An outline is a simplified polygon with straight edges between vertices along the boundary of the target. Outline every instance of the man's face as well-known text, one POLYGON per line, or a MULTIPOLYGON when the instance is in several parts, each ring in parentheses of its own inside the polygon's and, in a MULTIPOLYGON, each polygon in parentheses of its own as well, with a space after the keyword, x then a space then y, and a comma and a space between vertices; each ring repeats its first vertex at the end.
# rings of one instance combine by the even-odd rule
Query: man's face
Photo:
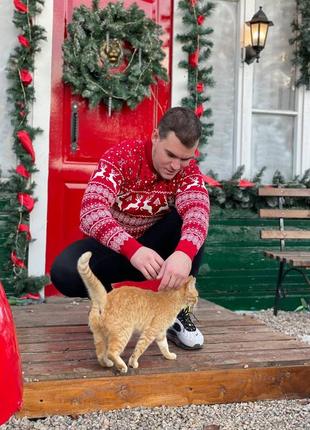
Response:
POLYGON ((164 179, 169 180, 173 179, 174 177, 180 170, 188 165, 195 155, 195 151, 198 146, 198 140, 193 148, 188 148, 182 144, 180 140, 176 136, 174 132, 169 132, 166 138, 160 139, 159 134, 157 129, 154 129, 152 136, 152 159, 154 168, 159 175, 164 179))

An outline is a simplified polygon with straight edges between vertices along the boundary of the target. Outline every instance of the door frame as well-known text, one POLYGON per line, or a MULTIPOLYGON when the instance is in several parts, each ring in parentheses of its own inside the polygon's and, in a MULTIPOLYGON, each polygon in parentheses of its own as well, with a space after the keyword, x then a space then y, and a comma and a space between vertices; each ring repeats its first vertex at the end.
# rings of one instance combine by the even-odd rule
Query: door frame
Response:
MULTIPOLYGON (((37 18, 36 23, 43 26, 46 30, 47 40, 42 43, 42 51, 36 56, 35 63, 34 83, 36 100, 33 106, 33 127, 39 127, 43 130, 42 134, 38 135, 34 143, 36 151, 36 165, 40 171, 33 175, 33 180, 37 185, 35 189, 35 196, 38 200, 30 216, 30 226, 33 238, 36 240, 30 243, 29 249, 28 262, 29 275, 39 276, 44 274, 46 269, 47 227, 48 184, 49 168, 50 126, 50 121, 52 105, 52 50, 54 6, 54 0, 46 2, 41 14, 37 18)), ((172 59, 173 57, 174 48, 175 22, 174 17, 176 13, 177 1, 172 1, 173 10, 172 47, 172 59)), ((176 63, 171 66, 171 91, 176 77, 181 72, 176 63)), ((44 296, 44 291, 41 291, 41 295, 44 296)), ((174 106, 173 100, 171 106, 174 106)))
POLYGON ((40 53, 36 54, 35 61, 35 69, 33 79, 36 99, 33 105, 32 116, 33 126, 42 128, 43 132, 37 135, 34 142, 34 146, 36 153, 36 166, 39 171, 33 175, 32 180, 36 183, 36 187, 34 191, 34 196, 38 199, 33 210, 30 215, 30 226, 32 237, 36 240, 31 242, 29 246, 28 267, 30 276, 39 276, 45 273, 46 230, 47 222, 47 192, 48 182, 50 131, 51 95, 52 42, 54 0, 46 1, 41 13, 36 18, 36 24, 41 25, 46 31, 47 40, 42 42, 42 49, 40 53))

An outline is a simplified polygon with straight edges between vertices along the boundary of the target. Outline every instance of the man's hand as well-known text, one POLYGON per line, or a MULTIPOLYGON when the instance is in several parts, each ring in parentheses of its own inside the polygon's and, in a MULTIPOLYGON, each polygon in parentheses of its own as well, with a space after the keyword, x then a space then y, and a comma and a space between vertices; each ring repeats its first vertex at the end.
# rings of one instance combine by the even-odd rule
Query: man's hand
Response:
POLYGON ((147 247, 141 247, 134 253, 130 260, 130 263, 143 274, 145 278, 149 280, 151 279, 155 279, 159 273, 164 262, 161 256, 155 251, 147 247))
POLYGON ((162 278, 159 288, 159 290, 170 288, 179 288, 186 280, 190 273, 192 265, 192 261, 188 255, 181 251, 176 251, 168 257, 164 262, 158 275, 157 274, 157 279, 162 278))

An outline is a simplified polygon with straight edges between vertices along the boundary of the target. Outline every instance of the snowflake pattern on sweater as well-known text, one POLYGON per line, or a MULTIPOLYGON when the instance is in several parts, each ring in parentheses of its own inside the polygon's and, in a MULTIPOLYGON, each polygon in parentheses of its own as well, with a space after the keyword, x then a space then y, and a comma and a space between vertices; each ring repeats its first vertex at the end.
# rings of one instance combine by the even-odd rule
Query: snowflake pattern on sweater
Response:
POLYGON ((164 180, 156 172, 153 167, 151 155, 152 145, 151 141, 129 140, 113 147, 103 155, 87 186, 82 202, 80 227, 83 233, 96 239, 106 246, 124 255, 129 259, 142 246, 137 239, 149 228, 175 207, 182 218, 183 222, 180 241, 176 249, 185 252, 192 260, 205 240, 207 235, 210 209, 208 193, 205 187, 202 175, 194 159, 171 180, 164 180))

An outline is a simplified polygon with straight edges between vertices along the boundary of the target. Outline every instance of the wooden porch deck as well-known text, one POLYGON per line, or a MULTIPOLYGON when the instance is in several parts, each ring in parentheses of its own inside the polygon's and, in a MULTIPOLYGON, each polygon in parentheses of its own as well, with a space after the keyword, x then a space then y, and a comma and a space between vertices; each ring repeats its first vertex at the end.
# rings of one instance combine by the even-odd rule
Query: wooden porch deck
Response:
MULTIPOLYGON (((89 301, 77 299, 52 298, 46 304, 12 308, 14 316, 22 359, 24 376, 24 404, 19 416, 41 417, 53 414, 78 414, 98 410, 108 410, 126 407, 147 406, 179 406, 189 404, 225 403, 269 399, 298 398, 310 396, 310 346, 273 331, 261 322, 249 316, 242 316, 202 299, 195 314, 199 320, 198 324, 205 336, 206 345, 200 351, 184 351, 172 345, 170 349, 178 354, 177 361, 165 360, 153 344, 140 359, 140 368, 136 370, 131 369, 127 375, 118 375, 110 369, 104 369, 97 363, 92 337, 87 325, 89 301)), ((124 356, 128 358, 134 344, 131 340, 124 356)))

